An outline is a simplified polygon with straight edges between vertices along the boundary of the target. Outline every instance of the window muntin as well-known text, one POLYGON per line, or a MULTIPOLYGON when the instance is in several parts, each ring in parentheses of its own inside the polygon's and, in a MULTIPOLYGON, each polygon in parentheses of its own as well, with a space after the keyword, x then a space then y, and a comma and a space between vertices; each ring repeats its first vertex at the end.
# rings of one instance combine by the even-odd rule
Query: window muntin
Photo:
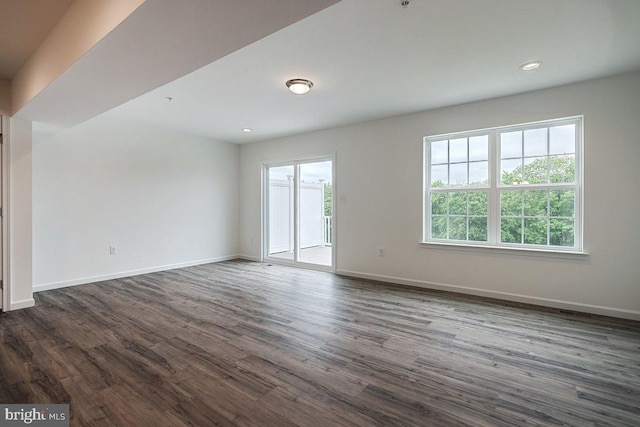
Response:
POLYGON ((501 168, 500 181, 501 185, 508 185, 560 183, 576 183, 576 160, 575 156, 576 148, 576 124, 565 124, 557 126, 544 126, 523 130, 498 132, 500 147, 500 160, 501 168))
POLYGON ((500 191, 500 229, 501 243, 509 243, 569 247, 574 247, 575 241, 575 189, 556 189, 554 190, 506 190, 500 191))
POLYGON ((473 186, 487 186, 489 174, 488 167, 488 135, 477 135, 475 136, 440 140, 431 142, 431 179, 430 184, 432 188, 462 187, 473 186))
POLYGON ((437 239, 487 242, 488 208, 488 191, 441 191, 443 192, 432 192, 430 201, 431 213, 431 237, 437 239))
POLYGON ((481 188, 489 188, 489 138, 487 134, 457 136, 449 139, 435 140, 430 143, 430 178, 429 219, 430 225, 429 234, 432 239, 463 241, 488 242, 488 191, 482 191, 481 188))
POLYGON ((425 241, 542 248, 570 251, 581 250, 580 182, 581 118, 572 118, 451 135, 425 138, 425 241))

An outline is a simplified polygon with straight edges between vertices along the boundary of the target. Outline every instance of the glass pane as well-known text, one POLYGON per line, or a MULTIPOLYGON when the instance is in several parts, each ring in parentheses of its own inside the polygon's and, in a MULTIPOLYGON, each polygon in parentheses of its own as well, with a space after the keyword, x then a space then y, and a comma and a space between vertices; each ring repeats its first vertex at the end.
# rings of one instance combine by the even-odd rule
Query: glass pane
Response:
POLYGON ((467 240, 466 217, 449 217, 449 239, 456 240, 467 240))
POLYGON ((431 153, 430 151, 431 159, 431 164, 443 164, 448 163, 448 141, 437 141, 431 142, 431 153))
POLYGON ((450 164, 450 186, 467 186, 467 171, 468 163, 462 163, 460 164, 450 164))
POLYGON ((450 163, 461 162, 465 162, 468 160, 467 153, 467 138, 456 139, 450 140, 449 146, 450 152, 450 163))
POLYGON ((469 203, 469 215, 475 215, 486 216, 488 213, 488 193, 484 192, 470 192, 468 197, 469 203))
POLYGON ((524 175, 524 184, 539 184, 548 182, 548 157, 539 157, 537 158, 530 158, 524 159, 525 164, 524 175))
POLYGON ((270 182, 271 180, 279 181, 285 181, 292 180, 294 175, 294 165, 286 165, 288 166, 269 167, 268 172, 270 182))
POLYGON ((524 216, 532 216, 547 217, 547 210, 548 202, 547 198, 548 192, 547 190, 526 190, 524 193, 524 216))
POLYGON ((567 246, 571 247, 574 246, 574 221, 570 219, 551 219, 550 224, 550 244, 558 246, 567 246))
POLYGON ((540 129, 536 129, 526 130, 524 133, 524 157, 537 156, 547 156, 547 127, 540 129))
POLYGON ((487 217, 478 218, 480 217, 475 217, 473 218, 469 218, 469 240, 474 241, 487 241, 487 217))
POLYGON ((290 165, 277 167, 269 167, 268 172, 269 187, 268 194, 269 221, 268 222, 268 255, 284 259, 294 260, 294 236, 293 232, 294 226, 293 218, 294 166, 290 165))
POLYGON ((522 218, 501 218, 501 242, 506 243, 522 243, 522 218))
POLYGON ((432 193, 431 196, 431 213, 434 215, 447 215, 447 193, 432 193))
POLYGON ((469 138, 469 160, 472 161, 484 160, 488 160, 488 135, 482 135, 478 136, 469 138))
POLYGON ((553 183, 575 183, 575 155, 571 154, 570 155, 558 156, 550 156, 550 181, 553 183))
POLYGON ((469 163, 469 184, 473 186, 485 186, 489 184, 488 177, 488 161, 480 161, 478 162, 473 162, 469 163))
POLYGON ((575 203, 574 205, 575 191, 573 190, 550 190, 550 215, 553 217, 573 217, 574 215, 575 203))
POLYGON ((534 218, 534 219, 529 218, 525 218, 524 237, 524 243, 526 244, 547 245, 547 220, 534 218))
POLYGON ((512 160, 501 160, 501 183, 505 185, 518 185, 522 183, 522 159, 514 159, 512 160))
POLYGON ((433 216, 431 219, 431 234, 432 238, 443 239, 447 239, 447 221, 446 217, 442 216, 443 217, 437 216, 433 216))
POLYGON ((523 211, 522 191, 501 191, 501 216, 521 216, 523 211))
POLYGON ((467 215, 467 192, 454 192, 449 194, 449 215, 467 215))
POLYGON ((437 165, 431 167, 431 188, 437 188, 444 187, 448 186, 448 165, 437 165))
POLYGON ((305 163, 299 164, 298 208, 298 261, 306 263, 328 266, 332 266, 332 161, 327 161, 305 163))
POLYGON ((559 126, 549 128, 550 134, 550 154, 569 154, 575 152, 575 127, 574 123, 569 125, 559 126))
POLYGON ((522 157, 522 131, 512 132, 504 133, 500 134, 501 159, 522 157))

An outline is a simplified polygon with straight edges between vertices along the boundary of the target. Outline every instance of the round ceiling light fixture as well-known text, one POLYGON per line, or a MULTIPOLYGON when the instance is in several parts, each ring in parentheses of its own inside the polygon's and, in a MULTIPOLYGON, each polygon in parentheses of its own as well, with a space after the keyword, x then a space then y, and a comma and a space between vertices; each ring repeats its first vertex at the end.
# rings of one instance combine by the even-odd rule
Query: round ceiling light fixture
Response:
POLYGON ((286 86, 288 87, 291 92, 297 95, 303 95, 309 92, 313 86, 312 82, 306 79, 291 79, 286 82, 286 86))
POLYGON ((542 64, 542 61, 532 61, 524 64, 520 66, 520 69, 524 71, 532 71, 539 68, 542 64))
POLYGON ((252 128, 244 127, 246 128, 242 128, 241 130, 246 133, 250 133, 254 130, 252 128))

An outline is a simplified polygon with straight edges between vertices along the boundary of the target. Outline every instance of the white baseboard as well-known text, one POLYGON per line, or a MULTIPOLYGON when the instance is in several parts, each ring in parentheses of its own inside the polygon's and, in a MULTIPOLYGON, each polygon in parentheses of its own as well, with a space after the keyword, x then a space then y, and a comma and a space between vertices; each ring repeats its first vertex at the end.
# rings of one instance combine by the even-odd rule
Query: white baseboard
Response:
POLYGON ((9 302, 9 306, 7 311, 11 311, 21 309, 27 308, 35 306, 35 301, 32 297, 28 299, 16 301, 9 302))
MULTIPOLYGON (((640 311, 621 309, 531 296, 439 283, 352 271, 339 269, 335 273, 339 275, 429 289, 439 290, 497 299, 587 313, 621 318, 640 321, 640 311)), ((110 274, 42 284, 33 286, 33 292, 37 292, 102 281, 127 277, 156 272, 237 259, 260 262, 260 258, 242 254, 178 263, 110 274)), ((14 310, 31 307, 35 305, 33 298, 24 300, 9 303, 9 310, 14 310)))
POLYGON ((187 267, 225 261, 241 258, 243 257, 239 255, 230 255, 226 256, 193 261, 184 262, 134 270, 108 274, 106 275, 100 275, 81 278, 63 281, 40 284, 33 286, 33 292, 38 292, 85 284, 134 276, 156 272, 170 270, 187 267))
POLYGON ((345 276, 410 286, 429 289, 439 290, 484 297, 548 307, 586 313, 608 316, 640 321, 640 311, 622 309, 550 299, 523 295, 461 286, 394 277, 347 270, 337 270, 335 274, 345 276))

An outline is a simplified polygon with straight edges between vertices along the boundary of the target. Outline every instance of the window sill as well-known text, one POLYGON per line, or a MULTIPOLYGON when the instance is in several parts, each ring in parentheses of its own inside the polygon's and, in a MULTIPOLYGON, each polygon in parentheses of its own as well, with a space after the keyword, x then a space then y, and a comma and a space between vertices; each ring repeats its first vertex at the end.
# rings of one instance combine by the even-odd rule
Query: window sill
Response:
POLYGON ((459 243, 441 242, 419 242, 423 248, 475 252, 499 254, 503 255, 530 256, 558 259, 581 260, 586 260, 589 256, 588 252, 580 251, 569 251, 549 249, 542 249, 526 247, 511 247, 501 246, 479 245, 459 243))

